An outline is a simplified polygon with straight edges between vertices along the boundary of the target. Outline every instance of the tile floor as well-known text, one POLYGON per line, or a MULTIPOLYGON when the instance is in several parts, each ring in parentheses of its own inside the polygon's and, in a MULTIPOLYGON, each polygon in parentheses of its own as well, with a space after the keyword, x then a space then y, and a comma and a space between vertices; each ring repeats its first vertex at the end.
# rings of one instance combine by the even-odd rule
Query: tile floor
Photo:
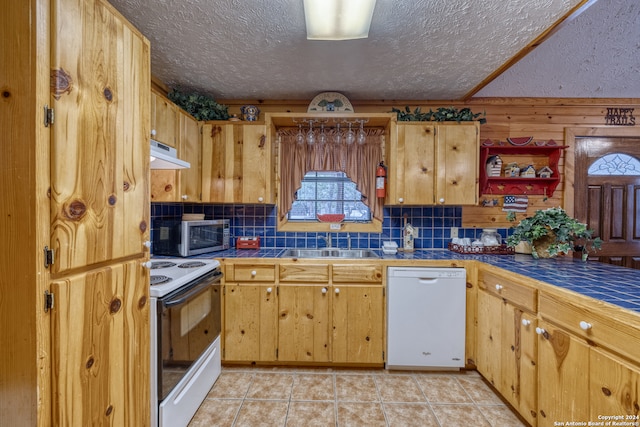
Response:
POLYGON ((189 427, 325 426, 445 427, 472 426, 517 427, 526 425, 512 412, 475 371, 453 372, 421 372, 374 370, 342 370, 334 369, 223 367, 221 375, 192 420, 189 427))

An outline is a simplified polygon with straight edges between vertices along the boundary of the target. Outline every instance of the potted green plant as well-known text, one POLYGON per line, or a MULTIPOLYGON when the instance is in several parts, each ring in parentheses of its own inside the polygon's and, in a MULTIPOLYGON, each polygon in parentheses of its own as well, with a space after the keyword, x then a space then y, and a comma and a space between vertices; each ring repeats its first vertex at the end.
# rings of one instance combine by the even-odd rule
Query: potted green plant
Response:
POLYGON ((422 112, 420 107, 417 107, 412 111, 409 106, 405 106, 405 110, 402 110, 392 107, 392 112, 396 113, 398 121, 434 121, 438 122, 447 121, 455 121, 459 123, 463 121, 473 121, 477 119, 481 125, 482 124, 486 123, 486 118, 479 118, 477 117, 486 115, 486 113, 473 113, 470 108, 463 108, 460 110, 454 107, 440 107, 435 112, 431 109, 427 112, 422 112))
MULTIPOLYGON (((592 238, 593 230, 587 229, 587 225, 571 217, 561 207, 555 207, 543 210, 537 210, 533 216, 522 219, 517 226, 511 228, 512 234, 507 237, 507 246, 515 247, 522 241, 530 243, 533 258, 546 258, 568 253, 572 250, 582 252, 582 260, 586 261, 590 251, 600 249, 602 242, 600 238, 592 238)), ((510 221, 515 220, 515 214, 511 213, 507 216, 510 221)))

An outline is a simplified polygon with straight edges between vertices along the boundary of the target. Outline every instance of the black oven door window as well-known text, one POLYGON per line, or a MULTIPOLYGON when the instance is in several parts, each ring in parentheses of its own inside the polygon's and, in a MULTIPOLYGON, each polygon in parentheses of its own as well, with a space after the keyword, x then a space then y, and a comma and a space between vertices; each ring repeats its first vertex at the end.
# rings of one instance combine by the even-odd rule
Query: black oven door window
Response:
POLYGON ((214 341, 220 335, 221 325, 221 304, 220 273, 216 271, 208 274, 204 280, 200 280, 193 286, 186 286, 162 299, 158 300, 158 346, 159 352, 158 359, 158 400, 164 399, 179 382, 190 367, 214 341))

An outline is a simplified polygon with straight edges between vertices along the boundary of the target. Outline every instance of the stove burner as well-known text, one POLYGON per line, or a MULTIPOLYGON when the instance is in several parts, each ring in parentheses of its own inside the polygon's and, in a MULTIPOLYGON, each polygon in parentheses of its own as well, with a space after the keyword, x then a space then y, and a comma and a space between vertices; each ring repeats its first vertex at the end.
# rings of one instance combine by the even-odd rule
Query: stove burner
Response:
POLYGON ((192 268, 201 267, 206 265, 206 263, 198 261, 193 261, 189 262, 181 263, 181 264, 177 266, 180 268, 192 268))
POLYGON ((157 285, 166 283, 171 281, 172 280, 170 277, 162 275, 151 275, 150 278, 150 285, 157 285))
POLYGON ((152 261, 151 269, 156 269, 167 268, 172 267, 176 265, 176 263, 168 261, 154 261, 153 263, 152 261))

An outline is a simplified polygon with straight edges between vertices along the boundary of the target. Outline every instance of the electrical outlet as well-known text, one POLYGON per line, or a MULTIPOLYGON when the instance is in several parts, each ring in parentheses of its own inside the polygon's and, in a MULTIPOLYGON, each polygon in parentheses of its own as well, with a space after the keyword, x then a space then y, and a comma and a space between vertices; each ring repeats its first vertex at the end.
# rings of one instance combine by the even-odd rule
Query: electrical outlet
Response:
POLYGON ((459 236, 459 232, 458 227, 451 227, 451 238, 458 238, 459 236))

